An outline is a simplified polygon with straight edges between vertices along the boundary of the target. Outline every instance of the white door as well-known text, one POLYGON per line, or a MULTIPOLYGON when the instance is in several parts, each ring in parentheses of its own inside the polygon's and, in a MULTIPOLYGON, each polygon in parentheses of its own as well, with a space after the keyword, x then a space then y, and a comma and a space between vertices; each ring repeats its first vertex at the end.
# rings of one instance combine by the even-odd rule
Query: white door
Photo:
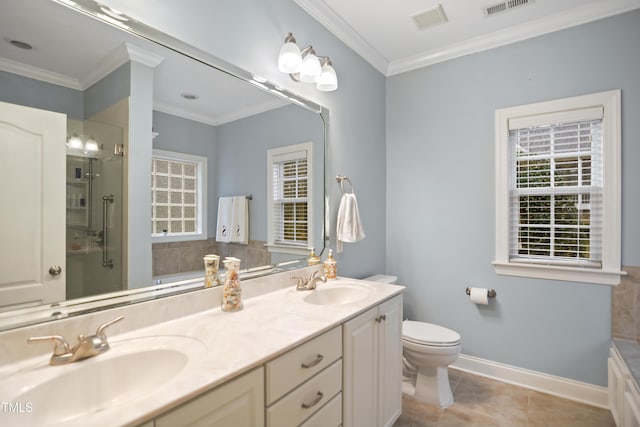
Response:
POLYGON ((0 102, 0 311, 15 306, 22 307, 65 300, 65 208, 66 116, 62 114, 0 102))

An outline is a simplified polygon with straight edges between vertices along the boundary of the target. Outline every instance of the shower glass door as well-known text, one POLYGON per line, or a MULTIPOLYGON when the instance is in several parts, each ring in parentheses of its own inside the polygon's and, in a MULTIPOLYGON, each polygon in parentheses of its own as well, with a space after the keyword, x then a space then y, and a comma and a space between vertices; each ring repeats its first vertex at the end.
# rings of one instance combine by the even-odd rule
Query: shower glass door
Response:
POLYGON ((67 150, 66 185, 66 261, 67 265, 66 292, 67 299, 79 298, 123 289, 123 262, 122 258, 123 224, 123 157, 113 154, 116 145, 122 144, 123 129, 102 123, 85 121, 83 125, 84 136, 76 134, 71 137, 79 139, 67 150))

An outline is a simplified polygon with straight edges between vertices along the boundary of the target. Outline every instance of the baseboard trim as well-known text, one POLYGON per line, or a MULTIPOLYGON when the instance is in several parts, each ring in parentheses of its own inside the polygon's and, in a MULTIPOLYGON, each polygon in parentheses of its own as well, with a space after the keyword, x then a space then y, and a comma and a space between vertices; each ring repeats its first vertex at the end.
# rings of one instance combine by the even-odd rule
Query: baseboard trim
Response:
POLYGON ((607 388, 556 376, 512 366, 468 355, 461 354, 458 360, 452 364, 451 368, 526 388, 593 406, 609 410, 607 388))

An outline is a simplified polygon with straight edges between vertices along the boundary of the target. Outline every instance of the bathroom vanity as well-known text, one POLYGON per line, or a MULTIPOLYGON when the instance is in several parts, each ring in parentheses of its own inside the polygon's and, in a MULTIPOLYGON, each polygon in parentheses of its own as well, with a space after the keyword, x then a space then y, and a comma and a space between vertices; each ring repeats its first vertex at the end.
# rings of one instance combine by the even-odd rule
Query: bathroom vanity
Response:
MULTIPOLYGON (((219 288, 206 289, 177 296, 100 312, 100 319, 124 315, 125 319, 112 326, 109 351, 93 358, 62 366, 48 366, 49 352, 15 360, 0 367, 0 400, 30 406, 29 411, 3 414, 3 425, 58 423, 65 425, 85 425, 88 418, 92 425, 174 426, 205 422, 214 426, 391 426, 401 413, 401 353, 402 287, 343 278, 319 284, 316 290, 296 291, 288 273, 246 281, 243 286, 247 295, 244 310, 232 314, 220 311, 219 288), (143 318, 168 309, 173 298, 176 306, 188 307, 197 300, 208 300, 212 308, 143 327, 137 327, 143 318), (78 378, 87 379, 77 391, 78 378), (93 382, 93 377, 102 378, 101 382, 93 382)), ((83 333, 94 328, 95 314, 0 333, 5 348, 28 345, 23 339, 26 335, 64 333, 72 327, 83 333)), ((44 345, 46 352, 53 346, 44 345)))
POLYGON ((634 341, 619 339, 614 339, 613 344, 610 350, 610 355, 608 361, 608 382, 609 406, 613 417, 618 427, 636 427, 640 426, 640 389, 637 382, 640 378, 640 345, 634 341))

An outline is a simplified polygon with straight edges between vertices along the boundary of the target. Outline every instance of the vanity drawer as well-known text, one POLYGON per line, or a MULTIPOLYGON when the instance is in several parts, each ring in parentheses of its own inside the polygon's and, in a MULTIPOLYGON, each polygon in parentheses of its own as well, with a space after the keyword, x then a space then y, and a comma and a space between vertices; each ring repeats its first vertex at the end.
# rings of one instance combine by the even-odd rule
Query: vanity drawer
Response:
POLYGON ((332 330, 290 351, 276 359, 266 364, 267 406, 271 404, 299 385, 331 364, 342 356, 342 331, 339 326, 332 330))
POLYGON ((276 427, 297 426, 303 421, 311 416, 327 402, 335 396, 341 391, 342 377, 342 359, 338 361, 296 389, 276 403, 267 409, 267 427, 276 427))
POLYGON ((300 427, 339 427, 342 423, 342 393, 340 393, 317 412, 309 419, 307 421, 300 425, 300 427))

